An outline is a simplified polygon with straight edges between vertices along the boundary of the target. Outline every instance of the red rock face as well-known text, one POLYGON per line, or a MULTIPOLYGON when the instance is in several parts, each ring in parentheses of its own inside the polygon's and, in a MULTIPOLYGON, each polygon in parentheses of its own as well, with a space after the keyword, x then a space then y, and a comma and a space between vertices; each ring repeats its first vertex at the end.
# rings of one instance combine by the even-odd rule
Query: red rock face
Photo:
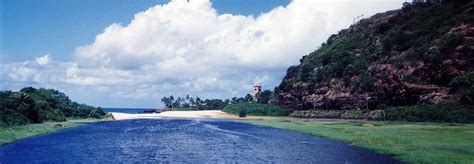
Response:
POLYGON ((450 88, 433 84, 423 84, 402 82, 396 72, 391 72, 384 70, 379 73, 374 74, 377 82, 375 83, 373 91, 363 92, 351 92, 357 84, 350 83, 346 84, 340 80, 336 83, 330 83, 326 85, 311 86, 309 85, 297 86, 291 89, 290 93, 282 92, 278 94, 280 98, 280 104, 284 107, 303 110, 306 109, 365 109, 367 108, 372 109, 376 108, 383 103, 385 105, 400 106, 422 104, 446 104, 452 101, 456 101, 459 99, 457 94, 450 93, 450 88))
POLYGON ((287 92, 281 92, 278 94, 280 98, 280 104, 284 107, 298 109, 364 109, 368 108, 373 109, 382 104, 400 106, 422 104, 445 104, 459 100, 459 96, 455 93, 450 92, 451 87, 429 83, 413 83, 405 82, 404 78, 414 77, 428 81, 440 81, 440 79, 452 79, 460 75, 464 74, 465 71, 461 70, 465 65, 455 63, 451 61, 446 61, 440 69, 436 71, 431 71, 424 63, 420 63, 407 67, 407 69, 396 69, 394 66, 385 64, 374 65, 369 68, 375 82, 373 91, 364 91, 360 92, 354 91, 357 86, 357 77, 352 78, 350 82, 344 82, 343 80, 334 78, 325 84, 312 85, 303 83, 295 85, 287 92))

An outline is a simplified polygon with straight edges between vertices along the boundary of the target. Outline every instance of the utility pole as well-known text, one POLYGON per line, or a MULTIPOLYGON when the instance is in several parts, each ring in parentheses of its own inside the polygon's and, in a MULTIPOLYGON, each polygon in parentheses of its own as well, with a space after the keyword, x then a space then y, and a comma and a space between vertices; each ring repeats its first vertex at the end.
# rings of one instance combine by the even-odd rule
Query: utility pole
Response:
POLYGON ((369 110, 369 100, 370 98, 367 94, 366 96, 366 109, 369 110))
POLYGON ((353 19, 353 24, 354 24, 361 20, 364 16, 363 14, 358 16, 354 18, 353 19))

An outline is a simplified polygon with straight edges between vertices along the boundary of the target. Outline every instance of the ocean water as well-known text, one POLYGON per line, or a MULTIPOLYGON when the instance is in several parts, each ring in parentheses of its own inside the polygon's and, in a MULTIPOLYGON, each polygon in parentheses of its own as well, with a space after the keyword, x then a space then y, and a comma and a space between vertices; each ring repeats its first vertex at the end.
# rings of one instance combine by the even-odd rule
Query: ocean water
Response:
POLYGON ((133 114, 140 113, 144 113, 145 110, 152 110, 154 109, 144 108, 105 108, 103 109, 107 112, 111 112, 128 113, 133 114))

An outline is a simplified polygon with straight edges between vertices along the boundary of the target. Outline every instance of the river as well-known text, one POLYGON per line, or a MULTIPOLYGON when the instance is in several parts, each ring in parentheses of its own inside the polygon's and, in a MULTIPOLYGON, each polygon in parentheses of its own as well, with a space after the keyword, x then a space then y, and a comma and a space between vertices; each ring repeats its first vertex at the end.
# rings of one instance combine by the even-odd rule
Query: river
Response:
POLYGON ((176 162, 211 163, 247 162, 256 163, 268 162, 287 163, 398 163, 398 161, 389 156, 378 154, 368 150, 352 146, 346 143, 273 128, 252 125, 235 121, 225 120, 189 119, 144 119, 142 120, 129 120, 92 123, 75 128, 65 129, 54 133, 28 138, 0 147, 0 163, 113 163, 122 162, 126 163, 139 162, 176 162))

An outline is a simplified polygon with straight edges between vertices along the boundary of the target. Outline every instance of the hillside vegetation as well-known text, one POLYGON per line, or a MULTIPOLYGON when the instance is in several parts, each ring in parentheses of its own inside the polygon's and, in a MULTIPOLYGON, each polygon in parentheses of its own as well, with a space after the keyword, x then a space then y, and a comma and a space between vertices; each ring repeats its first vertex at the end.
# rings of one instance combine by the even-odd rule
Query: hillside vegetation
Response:
POLYGON ((66 121, 66 118, 101 118, 105 116, 105 113, 102 109, 71 101, 64 93, 51 89, 42 89, 44 88, 37 89, 30 87, 26 87, 17 92, 7 91, 0 91, 0 126, 4 126, 23 125, 33 123, 39 123, 47 121, 66 121))
POLYGON ((474 92, 474 3, 470 1, 447 1, 440 4, 407 4, 401 9, 375 15, 371 18, 365 19, 332 36, 317 50, 302 58, 299 65, 290 67, 284 79, 276 89, 278 104, 283 107, 299 110, 336 110, 359 109, 372 110, 411 106, 417 105, 416 110, 428 106, 437 106, 441 108, 462 109, 461 113, 472 109, 474 92))

